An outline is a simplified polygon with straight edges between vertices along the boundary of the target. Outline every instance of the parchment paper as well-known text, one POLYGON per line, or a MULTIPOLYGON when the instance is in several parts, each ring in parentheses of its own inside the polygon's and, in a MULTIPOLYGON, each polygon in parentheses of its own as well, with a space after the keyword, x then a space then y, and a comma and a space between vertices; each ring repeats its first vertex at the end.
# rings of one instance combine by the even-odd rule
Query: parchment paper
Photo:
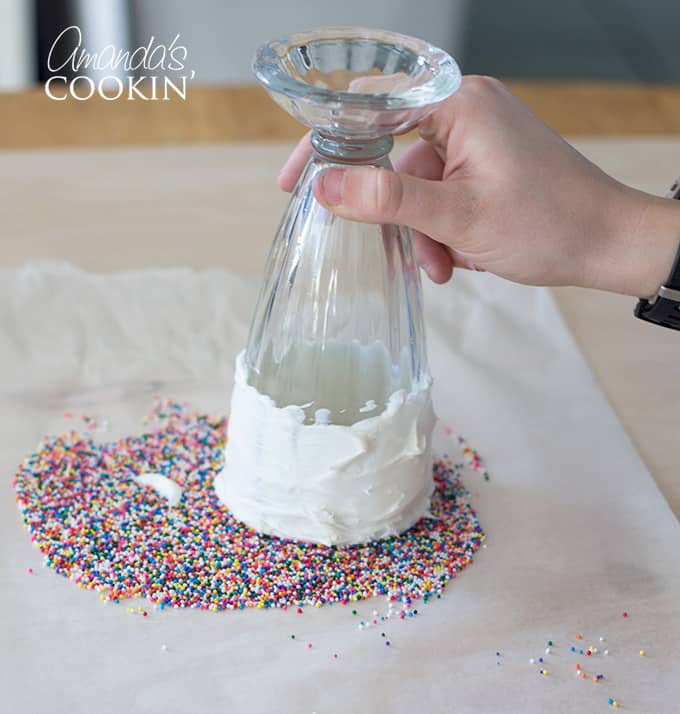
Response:
MULTIPOLYGON (((148 619, 137 618, 41 567, 41 558, 22 529, 9 482, 21 458, 34 449, 42 435, 66 428, 63 410, 95 412, 109 420, 108 438, 137 431, 155 393, 189 400, 196 408, 227 411, 234 357, 244 343, 257 281, 220 272, 163 271, 93 276, 62 265, 36 265, 0 274, 0 460, 4 484, 0 497, 0 695, 2 712, 302 712, 324 714, 339 712, 595 712, 608 710, 607 697, 614 696, 628 712, 671 712, 680 700, 680 528, 585 366, 547 291, 512 285, 489 276, 458 274, 450 286, 424 288, 436 411, 486 457, 492 481, 470 474, 466 479, 489 541, 470 568, 412 621, 389 623, 390 648, 384 647, 377 630, 359 631, 348 606, 292 611, 201 612, 152 610, 148 619), (568 650, 576 633, 612 654, 578 658, 568 650), (601 684, 575 678, 574 664, 606 674, 601 684), (542 677, 528 659, 543 655, 551 675, 542 677), (548 638, 556 643, 552 655, 542 654, 548 638)), ((361 615, 384 604, 361 603, 361 615)))

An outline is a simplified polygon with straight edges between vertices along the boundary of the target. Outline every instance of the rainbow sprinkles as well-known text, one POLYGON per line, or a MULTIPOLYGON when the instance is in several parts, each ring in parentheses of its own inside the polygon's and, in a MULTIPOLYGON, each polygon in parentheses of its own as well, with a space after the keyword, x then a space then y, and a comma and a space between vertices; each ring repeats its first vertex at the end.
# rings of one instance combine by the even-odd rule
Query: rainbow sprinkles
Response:
MULTIPOLYGON (((348 603, 383 594, 395 599, 427 599, 436 595, 470 563, 485 537, 474 509, 469 505, 461 478, 465 465, 445 457, 432 464, 436 488, 430 514, 402 535, 358 546, 334 547, 311 544, 262 535, 235 520, 214 494, 213 478, 221 470, 226 433, 226 419, 188 411, 185 406, 168 400, 158 400, 149 418, 150 427, 144 434, 101 444, 75 430, 45 440, 37 451, 24 459, 13 481, 17 501, 26 529, 44 557, 44 565, 70 579, 81 588, 98 591, 101 598, 115 602, 140 597, 164 607, 189 607, 217 611, 250 607, 263 608, 348 603), (171 486, 176 497, 167 502, 154 488, 171 486)), ((464 457, 474 470, 483 469, 480 457, 459 438, 464 457)))

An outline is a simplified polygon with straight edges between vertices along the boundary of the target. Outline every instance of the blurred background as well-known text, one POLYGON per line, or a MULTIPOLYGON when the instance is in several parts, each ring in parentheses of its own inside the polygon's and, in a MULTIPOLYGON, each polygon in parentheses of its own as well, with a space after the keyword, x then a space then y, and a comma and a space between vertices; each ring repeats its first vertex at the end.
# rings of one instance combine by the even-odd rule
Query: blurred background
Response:
POLYGON ((453 53, 466 73, 486 73, 509 79, 561 79, 626 82, 669 83, 680 82, 680 3, 676 0, 572 0, 560 3, 541 0, 370 0, 315 0, 257 0, 232 2, 225 0, 11 0, 0 0, 0 90, 22 90, 46 79, 46 55, 59 32, 72 23, 81 26, 85 44, 92 52, 110 43, 120 48, 134 48, 146 43, 153 34, 158 43, 170 43, 178 33, 188 50, 188 65, 196 71, 195 83, 251 83, 250 62, 255 47, 263 41, 289 32, 324 25, 359 24, 385 28, 421 37, 453 53))

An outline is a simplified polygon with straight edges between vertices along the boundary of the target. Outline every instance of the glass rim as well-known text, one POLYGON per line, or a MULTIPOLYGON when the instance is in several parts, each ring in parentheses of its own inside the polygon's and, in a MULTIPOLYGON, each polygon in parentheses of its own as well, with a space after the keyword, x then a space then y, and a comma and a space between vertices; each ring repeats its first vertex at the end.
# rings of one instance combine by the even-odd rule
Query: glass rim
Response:
POLYGON ((292 99, 327 105, 335 103, 348 107, 369 107, 373 109, 415 109, 438 103, 448 98, 459 88, 462 80, 461 72, 455 60, 445 51, 417 38, 396 32, 356 26, 337 26, 320 28, 292 34, 263 44, 257 49, 252 65, 252 70, 257 80, 270 92, 283 94, 292 99), (392 93, 366 93, 337 90, 314 86, 292 76, 282 67, 281 58, 292 48, 318 41, 334 39, 352 39, 384 42, 405 48, 422 58, 433 71, 433 76, 423 84, 392 93))

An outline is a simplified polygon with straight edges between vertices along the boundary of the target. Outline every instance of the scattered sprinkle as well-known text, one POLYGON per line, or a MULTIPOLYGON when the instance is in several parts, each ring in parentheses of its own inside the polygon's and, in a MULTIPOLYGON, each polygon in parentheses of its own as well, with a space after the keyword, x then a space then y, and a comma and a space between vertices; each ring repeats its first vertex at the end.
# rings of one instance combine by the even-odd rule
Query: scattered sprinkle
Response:
POLYGON ((642 658, 643 657, 646 655, 646 651, 643 649, 642 648, 639 652, 639 654, 642 658))
MULTIPOLYGON (((444 457, 432 464, 435 487, 430 518, 423 519, 403 535, 358 546, 328 547, 261 535, 235 520, 217 498, 211 484, 222 466, 226 419, 188 411, 184 405, 168 400, 158 400, 147 420, 147 433, 100 444, 74 430, 44 440, 40 448, 23 461, 13 481, 18 506, 31 537, 44 556, 44 564, 84 589, 97 590, 103 600, 115 603, 139 597, 164 607, 187 607, 219 611, 227 609, 293 607, 301 614, 303 606, 353 602, 390 592, 413 599, 439 597, 445 586, 469 565, 485 537, 461 480, 464 466, 444 457), (134 477, 147 472, 158 473, 180 485, 183 499, 173 508, 152 489, 139 486, 134 477)), ((478 453, 462 449, 472 468, 482 468, 478 453)), ((393 616, 412 617, 416 612, 404 608, 393 616)), ((96 421, 85 418, 87 432, 96 421)))

